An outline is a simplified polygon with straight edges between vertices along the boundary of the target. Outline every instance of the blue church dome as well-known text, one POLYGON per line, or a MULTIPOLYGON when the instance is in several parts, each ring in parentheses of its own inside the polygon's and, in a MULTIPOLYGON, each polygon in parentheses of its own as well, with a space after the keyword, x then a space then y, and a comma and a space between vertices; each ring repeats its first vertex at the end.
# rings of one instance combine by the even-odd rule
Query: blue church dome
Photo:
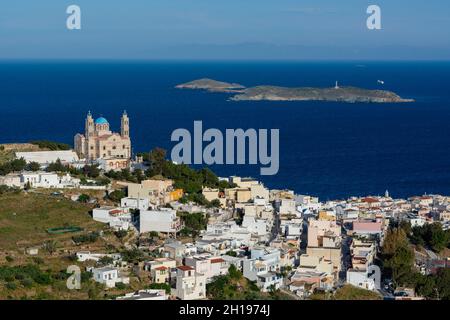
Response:
POLYGON ((95 120, 95 124, 108 124, 108 122, 104 117, 100 117, 95 120))

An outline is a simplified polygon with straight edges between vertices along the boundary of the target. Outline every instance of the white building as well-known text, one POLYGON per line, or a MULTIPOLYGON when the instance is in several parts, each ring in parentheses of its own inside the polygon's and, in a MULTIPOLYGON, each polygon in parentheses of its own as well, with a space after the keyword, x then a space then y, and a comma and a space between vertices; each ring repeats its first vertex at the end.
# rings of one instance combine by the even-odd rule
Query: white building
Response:
POLYGON ((252 281, 257 281, 257 284, 263 292, 267 292, 272 288, 279 289, 283 282, 283 278, 278 273, 280 270, 281 265, 280 250, 276 249, 262 248, 256 248, 251 251, 251 258, 243 261, 243 276, 252 281))
POLYGON ((92 271, 94 280, 97 282, 104 284, 107 288, 110 288, 115 287, 116 283, 123 282, 121 283, 128 284, 129 282, 129 277, 125 277, 119 276, 119 272, 117 268, 109 267, 104 267, 100 268, 94 268, 92 271))
POLYGON ((298 213, 297 208, 296 201, 292 199, 280 199, 282 200, 276 203, 276 208, 277 206, 280 215, 297 215, 298 213))
POLYGON ((80 183, 80 179, 73 178, 68 174, 60 176, 56 173, 48 172, 22 172, 20 175, 20 183, 23 188, 27 184, 32 187, 37 188, 71 188, 78 187, 80 183))
POLYGON ((168 298, 166 294, 165 290, 151 289, 147 289, 149 290, 140 290, 135 292, 129 293, 123 296, 117 297, 116 300, 167 300, 168 298))
POLYGON ((21 182, 21 178, 19 174, 11 173, 9 174, 4 176, 0 176, 0 185, 5 185, 9 187, 14 187, 19 188, 23 187, 23 186, 21 182))
POLYGON ((369 277, 367 271, 360 271, 352 269, 348 269, 350 270, 347 270, 347 283, 348 283, 354 286, 368 290, 375 290, 376 288, 374 279, 369 277))
POLYGON ((206 276, 202 274, 196 272, 194 268, 189 266, 180 266, 177 268, 176 285, 175 294, 178 299, 185 300, 191 300, 206 299, 206 276))
POLYGON ((106 206, 107 207, 94 208, 92 212, 93 219, 100 222, 110 224, 108 225, 116 230, 128 230, 131 226, 132 221, 130 212, 125 208, 110 207, 106 206))
POLYGON ((256 235, 260 237, 268 236, 270 232, 271 224, 268 223, 268 220, 262 219, 255 219, 254 217, 248 216, 244 216, 243 218, 242 227, 246 228, 249 232, 256 235))
POLYGON ((196 242, 197 248, 202 242, 207 246, 211 246, 215 243, 219 244, 223 251, 226 252, 225 250, 233 249, 238 248, 241 246, 251 246, 256 242, 252 238, 252 234, 244 227, 238 226, 235 221, 229 221, 227 222, 220 222, 212 224, 208 224, 206 231, 202 231, 201 236, 201 240, 196 242))
POLYGON ((257 280, 257 284, 260 288, 262 292, 268 292, 272 290, 278 290, 281 286, 283 282, 283 278, 278 274, 274 272, 268 272, 266 273, 262 273, 258 274, 257 280))
POLYGON ((194 268, 196 272, 205 275, 207 283, 208 282, 212 281, 214 277, 227 274, 229 265, 225 260, 220 257, 216 257, 206 253, 204 254, 199 254, 192 256, 187 256, 185 259, 185 265, 189 266, 194 268))
POLYGON ((296 238, 296 239, 300 237, 302 233, 303 225, 300 223, 290 223, 286 225, 286 238, 290 239, 291 238, 296 238))
POLYGON ((34 162, 38 163, 42 167, 46 167, 51 163, 55 162, 59 160, 64 164, 68 164, 80 161, 77 155, 73 150, 64 150, 62 151, 45 151, 23 152, 16 152, 16 158, 23 158, 27 163, 34 162))
POLYGON ((415 227, 416 226, 421 227, 426 224, 426 220, 424 217, 414 214, 410 213, 403 217, 402 218, 402 219, 407 221, 410 223, 411 227, 415 227))
POLYGON ((180 231, 182 227, 180 219, 176 214, 176 210, 166 209, 165 208, 160 210, 144 210, 140 212, 138 226, 140 233, 150 232, 154 231, 155 232, 176 233, 180 231))
POLYGON ((141 199, 131 197, 121 198, 121 207, 126 208, 132 209, 147 210, 149 207, 149 199, 147 198, 139 198, 141 199))
POLYGON ((98 262, 101 258, 105 257, 109 257, 113 259, 113 261, 121 261, 121 254, 117 253, 118 254, 110 254, 96 253, 92 253, 89 251, 80 251, 76 253, 77 261, 82 262, 89 261, 89 260, 98 262))

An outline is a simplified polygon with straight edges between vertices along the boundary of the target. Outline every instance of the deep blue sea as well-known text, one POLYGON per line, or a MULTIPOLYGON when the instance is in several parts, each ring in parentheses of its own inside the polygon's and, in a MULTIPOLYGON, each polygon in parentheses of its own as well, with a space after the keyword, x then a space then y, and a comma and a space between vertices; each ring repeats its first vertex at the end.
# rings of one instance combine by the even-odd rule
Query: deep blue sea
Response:
POLYGON ((270 188, 290 188, 298 193, 316 195, 323 200, 347 197, 353 195, 383 194, 387 188, 394 198, 427 193, 438 193, 450 195, 450 62, 140 62, 72 62, 0 61, 0 143, 47 139, 73 144, 74 133, 83 132, 85 115, 89 109, 97 116, 102 115, 109 120, 114 131, 118 131, 122 110, 126 109, 130 117, 133 152, 147 151, 158 145, 169 150, 175 145, 170 140, 171 132, 177 128, 193 129, 193 120, 202 120, 204 128, 280 129, 280 170, 276 176, 259 176, 259 166, 216 166, 212 169, 222 176, 234 174, 259 178, 270 188), (310 102, 227 102, 228 95, 175 89, 174 85, 203 77, 242 84, 248 86, 267 84, 286 86, 306 86, 329 87, 339 80, 339 84, 391 90, 406 98, 414 98, 417 102, 409 104, 353 104, 310 102), (376 80, 385 80, 383 87, 376 80))

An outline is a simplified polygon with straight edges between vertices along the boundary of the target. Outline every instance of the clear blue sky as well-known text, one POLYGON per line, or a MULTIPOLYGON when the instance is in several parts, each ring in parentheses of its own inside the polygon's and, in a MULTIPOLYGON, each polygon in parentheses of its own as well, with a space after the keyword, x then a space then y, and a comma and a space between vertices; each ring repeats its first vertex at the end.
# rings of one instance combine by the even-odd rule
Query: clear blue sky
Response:
POLYGON ((73 58, 150 59, 303 59, 356 59, 450 59, 450 1, 446 0, 338 0, 126 0, 13 0, 0 3, 0 58, 52 58, 69 59, 73 58), (383 30, 370 32, 366 27, 366 10, 369 3, 381 6, 383 30), (71 4, 80 5, 82 12, 82 30, 70 31, 66 29, 66 7, 71 4))

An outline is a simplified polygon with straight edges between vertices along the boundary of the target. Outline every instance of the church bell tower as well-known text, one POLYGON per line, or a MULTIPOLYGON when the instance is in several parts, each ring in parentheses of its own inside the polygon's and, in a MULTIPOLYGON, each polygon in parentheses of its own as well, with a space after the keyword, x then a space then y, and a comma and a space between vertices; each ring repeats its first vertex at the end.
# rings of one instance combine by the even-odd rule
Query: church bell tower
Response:
POLYGON ((85 125, 85 135, 86 139, 93 136, 94 134, 95 127, 94 126, 94 120, 90 111, 89 111, 86 118, 85 125))
POLYGON ((121 120, 121 136, 127 138, 130 136, 129 129, 129 119, 127 114, 126 111, 124 111, 121 120))

